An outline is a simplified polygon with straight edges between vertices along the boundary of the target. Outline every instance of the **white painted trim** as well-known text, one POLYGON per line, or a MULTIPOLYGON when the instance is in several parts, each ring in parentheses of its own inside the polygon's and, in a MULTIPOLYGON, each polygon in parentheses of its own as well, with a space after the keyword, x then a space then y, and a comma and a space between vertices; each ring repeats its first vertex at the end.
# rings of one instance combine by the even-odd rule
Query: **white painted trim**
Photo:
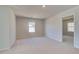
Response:
POLYGON ((0 49, 0 51, 9 50, 10 48, 11 47, 8 48, 0 49))
MULTIPOLYGON (((63 17, 62 17, 62 42, 63 42, 63 17)), ((73 47, 76 48, 74 42, 75 42, 75 31, 74 31, 74 40, 73 40, 73 47)), ((72 14, 72 15, 69 15, 72 16, 74 18, 74 23, 75 23, 75 15, 72 14), (73 16, 72 15, 73 15, 73 16)))
POLYGON ((53 39, 52 37, 47 36, 47 38, 52 39, 59 42, 62 42, 62 40, 53 39))

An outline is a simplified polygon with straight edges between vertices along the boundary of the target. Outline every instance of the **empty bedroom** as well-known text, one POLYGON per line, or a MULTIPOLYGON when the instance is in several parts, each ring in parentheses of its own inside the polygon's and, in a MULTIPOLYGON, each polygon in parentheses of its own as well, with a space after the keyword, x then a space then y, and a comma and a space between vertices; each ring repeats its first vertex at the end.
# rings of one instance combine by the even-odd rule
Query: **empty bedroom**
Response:
POLYGON ((79 6, 75 5, 8 5, 4 6, 0 6, 0 25, 1 23, 0 28, 1 28, 0 31, 1 34, 0 39, 0 54, 66 54, 64 53, 70 54, 79 53, 79 38, 78 40, 79 36, 78 37, 79 33, 79 27, 78 29, 79 23, 79 6))

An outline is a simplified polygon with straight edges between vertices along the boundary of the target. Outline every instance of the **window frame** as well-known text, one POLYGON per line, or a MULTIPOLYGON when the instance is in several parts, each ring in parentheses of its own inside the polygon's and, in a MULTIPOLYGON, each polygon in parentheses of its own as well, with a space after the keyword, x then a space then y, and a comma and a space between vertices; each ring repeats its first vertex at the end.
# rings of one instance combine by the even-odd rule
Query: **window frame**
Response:
POLYGON ((74 32, 75 30, 75 26, 74 22, 68 22, 67 25, 67 31, 70 32, 74 32))
POLYGON ((35 32, 35 22, 28 22, 28 25, 29 29, 28 29, 30 33, 33 32, 35 32))

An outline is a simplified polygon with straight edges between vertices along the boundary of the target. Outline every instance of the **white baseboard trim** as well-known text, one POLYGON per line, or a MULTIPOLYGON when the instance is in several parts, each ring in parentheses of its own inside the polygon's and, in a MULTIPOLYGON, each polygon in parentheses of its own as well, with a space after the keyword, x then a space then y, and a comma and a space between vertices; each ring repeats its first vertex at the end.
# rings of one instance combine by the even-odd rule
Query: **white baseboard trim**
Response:
POLYGON ((55 39, 51 37, 46 36, 48 37, 47 38, 55 40, 59 42, 62 42, 62 40, 55 39))
POLYGON ((10 48, 11 47, 7 48, 0 49, 0 51, 9 50, 10 48))

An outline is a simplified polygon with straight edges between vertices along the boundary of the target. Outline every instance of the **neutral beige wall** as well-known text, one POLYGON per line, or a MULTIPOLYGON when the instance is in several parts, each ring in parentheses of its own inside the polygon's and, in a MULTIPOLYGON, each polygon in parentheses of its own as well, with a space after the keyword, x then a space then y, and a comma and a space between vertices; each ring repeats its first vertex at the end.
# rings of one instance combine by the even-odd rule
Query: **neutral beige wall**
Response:
POLYGON ((17 39, 21 39, 33 37, 37 37, 44 36, 44 20, 34 19, 29 19, 22 17, 16 17, 16 35, 17 39), (28 26, 28 22, 31 22, 32 21, 36 23, 35 28, 35 32, 33 33, 29 33, 28 26))
POLYGON ((71 19, 63 19, 63 34, 66 35, 70 36, 74 36, 74 32, 68 32, 67 27, 68 22, 74 22, 74 18, 69 18, 71 19))

